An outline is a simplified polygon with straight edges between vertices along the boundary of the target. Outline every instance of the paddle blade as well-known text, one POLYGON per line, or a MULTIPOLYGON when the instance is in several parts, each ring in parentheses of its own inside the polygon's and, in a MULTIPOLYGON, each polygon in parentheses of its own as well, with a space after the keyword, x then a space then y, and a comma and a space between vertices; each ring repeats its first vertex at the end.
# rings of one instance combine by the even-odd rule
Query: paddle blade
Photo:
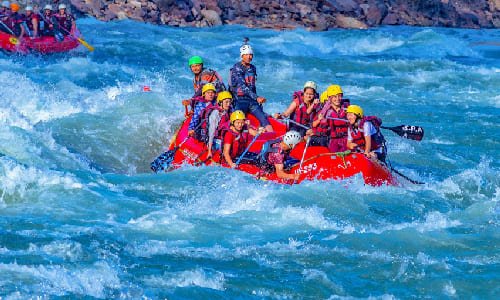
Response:
POLYGON ((394 132, 400 136, 409 139, 419 141, 421 141, 424 135, 424 131, 422 127, 417 126, 403 125, 399 125, 401 126, 391 127, 387 127, 381 126, 381 128, 388 129, 394 132))
POLYGON ((88 44, 87 42, 80 38, 78 38, 78 41, 83 45, 89 49, 90 51, 94 51, 94 47, 88 44))
POLYGON ((153 171, 153 172, 157 173, 165 170, 169 168, 174 159, 176 151, 177 151, 178 147, 177 147, 173 149, 165 152, 158 157, 152 162, 150 166, 153 171))

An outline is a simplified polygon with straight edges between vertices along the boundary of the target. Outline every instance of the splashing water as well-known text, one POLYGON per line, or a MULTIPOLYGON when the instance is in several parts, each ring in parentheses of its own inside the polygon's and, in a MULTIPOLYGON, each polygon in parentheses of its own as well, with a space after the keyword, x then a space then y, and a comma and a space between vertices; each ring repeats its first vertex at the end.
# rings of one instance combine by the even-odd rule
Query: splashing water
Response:
POLYGON ((58 296, 108 298, 308 298, 312 299, 363 298, 387 299, 410 298, 470 298, 493 299, 499 296, 500 136, 500 47, 476 43, 500 40, 499 30, 482 30, 394 27, 361 30, 303 31, 279 32, 228 26, 205 29, 160 27, 127 21, 104 23, 89 18, 77 22, 87 42, 97 49, 90 54, 84 46, 68 54, 23 57, 0 54, 0 140, 0 279, 0 296, 9 299, 58 296), (260 182, 234 170, 190 167, 165 174, 151 174, 148 164, 164 150, 184 115, 181 101, 192 95, 191 74, 186 62, 193 54, 202 56, 208 67, 216 69, 227 83, 229 68, 237 62, 242 38, 248 36, 255 51, 254 63, 258 71, 258 93, 269 98, 264 108, 268 113, 281 112, 290 104, 292 92, 301 88, 306 80, 314 80, 323 91, 329 84, 341 84, 345 97, 362 106, 367 114, 380 116, 387 125, 411 124, 424 127, 427 133, 422 142, 409 141, 385 131, 392 166, 410 177, 427 183, 423 186, 377 187, 365 186, 359 177, 343 182, 308 182, 292 187, 260 182))

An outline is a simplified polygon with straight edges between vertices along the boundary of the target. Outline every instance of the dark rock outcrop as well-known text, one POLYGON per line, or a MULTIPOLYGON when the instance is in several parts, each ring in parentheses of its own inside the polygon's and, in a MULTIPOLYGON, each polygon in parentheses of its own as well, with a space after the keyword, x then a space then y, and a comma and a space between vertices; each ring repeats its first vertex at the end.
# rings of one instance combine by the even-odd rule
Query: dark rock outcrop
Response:
POLYGON ((88 14, 104 21, 120 20, 126 18, 142 22, 174 26, 205 27, 226 24, 240 24, 245 26, 281 30, 292 29, 302 27, 308 30, 326 30, 334 28, 365 28, 383 25, 433 26, 471 28, 500 28, 500 0, 340 0, 203 0, 52 0, 55 2, 71 1, 73 12, 88 14))

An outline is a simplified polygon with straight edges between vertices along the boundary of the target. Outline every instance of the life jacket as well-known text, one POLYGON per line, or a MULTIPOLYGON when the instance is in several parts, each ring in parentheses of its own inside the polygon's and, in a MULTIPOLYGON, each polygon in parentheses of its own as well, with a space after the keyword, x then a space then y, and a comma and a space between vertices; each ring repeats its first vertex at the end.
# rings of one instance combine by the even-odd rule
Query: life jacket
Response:
POLYGON ((331 136, 333 138, 342 138, 347 136, 348 132, 349 123, 348 123, 345 110, 342 107, 338 113, 334 110, 331 111, 329 115, 331 117, 339 119, 345 119, 345 122, 340 120, 333 120, 329 119, 329 123, 331 136))
POLYGON ((341 106, 341 108, 346 109, 350 104, 350 100, 348 99, 342 99, 341 106))
POLYGON ((16 36, 20 35, 22 30, 21 28, 22 24, 24 21, 24 15, 21 14, 17 12, 12 12, 7 19, 6 25, 13 31, 16 36))
POLYGON ((262 146, 261 150, 258 156, 259 162, 264 164, 268 164, 267 160, 270 153, 278 153, 283 151, 281 147, 272 147, 273 144, 279 143, 283 140, 281 138, 277 138, 275 139, 266 141, 262 146))
MULTIPOLYGON (((230 152, 230 156, 232 159, 235 158, 240 155, 244 152, 247 146, 249 139, 249 134, 246 125, 243 129, 241 133, 236 132, 231 129, 229 123, 227 123, 222 126, 221 131, 221 136, 223 140, 225 136, 228 133, 233 134, 235 137, 231 146, 230 152)), ((222 150, 224 147, 223 145, 222 150)))
MULTIPOLYGON (((242 65, 241 66, 241 67, 244 71, 244 80, 247 86, 251 86, 249 85, 255 86, 257 78, 256 69, 251 64, 248 68, 242 65)), ((233 96, 237 95, 238 96, 244 96, 244 92, 240 89, 233 85, 231 78, 232 78, 233 66, 230 70, 229 77, 229 90, 233 95, 233 96)))
POLYGON ((364 126, 365 122, 371 122, 375 128, 377 132, 372 135, 371 151, 376 150, 383 146, 385 142, 385 139, 380 131, 380 127, 383 121, 378 117, 374 116, 366 116, 359 121, 358 127, 351 126, 351 132, 352 142, 356 144, 364 151, 366 143, 363 131, 364 126))
POLYGON ((316 104, 311 104, 315 106, 310 114, 307 113, 308 107, 304 100, 303 93, 302 91, 296 91, 293 95, 293 100, 298 99, 299 105, 295 107, 297 108, 295 110, 290 117, 298 123, 305 125, 310 126, 311 123, 317 111, 318 107, 316 104))
MULTIPOLYGON (((334 121, 337 123, 331 122, 335 120, 328 120, 325 122, 321 122, 315 129, 315 135, 320 136, 330 136, 334 138, 340 137, 347 136, 348 126, 348 122, 344 122, 337 120, 334 121)), ((345 118, 345 110, 350 104, 350 99, 342 99, 341 108, 341 118, 345 118)), ((326 113, 325 117, 332 117, 337 118, 337 115, 334 109, 330 107, 330 108, 326 113), (331 115, 335 113, 336 116, 331 115)), ((323 106, 327 103, 325 102, 323 106)))
POLYGON ((50 25, 54 25, 52 23, 51 17, 52 15, 47 16, 44 11, 41 15, 40 13, 41 20, 40 18, 40 25, 39 29, 41 33, 42 32, 43 35, 48 36, 53 35, 53 29, 50 28, 50 25))
POLYGON ((221 131, 222 125, 227 124, 230 119, 230 109, 226 112, 217 105, 210 103, 202 112, 200 116, 200 120, 201 124, 200 129, 200 137, 201 137, 200 141, 207 143, 208 141, 208 132, 209 128, 207 124, 209 124, 209 118, 213 111, 216 110, 220 113, 224 113, 223 114, 215 132, 215 138, 220 139, 221 137, 221 131))
POLYGON ((31 15, 26 17, 26 25, 29 31, 30 31, 30 35, 33 33, 34 29, 33 22, 31 21, 35 20, 38 25, 38 29, 40 29, 40 16, 36 13, 31 13, 31 15))
POLYGON ((198 97, 194 97, 189 100, 190 104, 189 104, 191 108, 191 111, 194 111, 195 108, 198 103, 201 102, 208 104, 210 103, 211 105, 211 102, 210 102, 203 97, 201 96, 196 96, 198 97))
POLYGON ((195 94, 196 94, 201 91, 204 84, 209 83, 214 83, 214 86, 217 86, 220 77, 217 72, 211 69, 203 68, 199 75, 194 77, 193 79, 193 83, 195 94))
POLYGON ((74 19, 74 18, 71 14, 67 13, 63 14, 65 15, 60 15, 60 13, 57 13, 52 16, 53 17, 57 20, 57 23, 59 27, 59 28, 63 28, 65 32, 62 33, 65 35, 66 35, 70 33, 72 27, 72 23, 74 19))

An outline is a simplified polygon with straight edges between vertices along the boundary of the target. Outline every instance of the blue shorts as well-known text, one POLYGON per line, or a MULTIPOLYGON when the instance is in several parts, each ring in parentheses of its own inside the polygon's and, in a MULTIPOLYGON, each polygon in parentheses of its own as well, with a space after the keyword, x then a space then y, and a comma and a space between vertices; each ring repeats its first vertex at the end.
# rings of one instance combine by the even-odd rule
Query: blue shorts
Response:
POLYGON ((235 110, 240 110, 244 112, 245 114, 250 113, 254 116, 256 117, 260 124, 260 126, 264 127, 268 125, 270 125, 267 114, 264 113, 262 106, 262 104, 260 104, 256 101, 248 98, 237 98, 237 100, 235 106, 235 110))

